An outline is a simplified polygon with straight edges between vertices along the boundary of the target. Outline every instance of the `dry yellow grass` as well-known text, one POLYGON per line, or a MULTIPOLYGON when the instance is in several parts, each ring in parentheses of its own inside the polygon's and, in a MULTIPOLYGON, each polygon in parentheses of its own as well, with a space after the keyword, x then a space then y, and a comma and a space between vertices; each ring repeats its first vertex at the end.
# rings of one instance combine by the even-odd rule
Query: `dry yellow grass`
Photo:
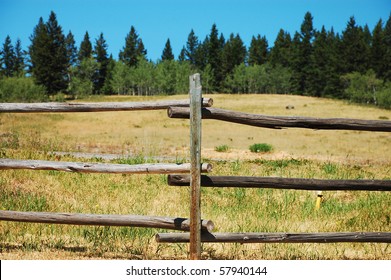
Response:
MULTIPOLYGON (((203 120, 203 159, 214 163, 214 174, 321 178, 368 179, 391 179, 391 137, 390 133, 342 131, 316 131, 301 129, 271 130, 209 120, 203 120), (249 146, 255 143, 268 143, 274 147, 273 153, 255 154, 249 151, 249 146), (220 153, 215 151, 215 146, 229 145, 229 152, 220 153)), ((23 159, 77 160, 71 156, 50 155, 52 150, 94 153, 114 153, 137 156, 168 156, 174 161, 189 157, 189 120, 168 119, 165 111, 139 111, 134 112, 40 114, 0 114, 0 139, 4 147, 0 150, 2 156, 23 159)), ((214 220, 218 231, 280 231, 303 232, 330 231, 391 231, 390 213, 385 206, 391 205, 391 198, 388 193, 350 192, 328 192, 319 214, 313 211, 315 197, 314 192, 229 189, 202 189, 203 218, 214 220)), ((165 176, 157 175, 128 176, 97 174, 75 174, 40 171, 2 171, 0 178, 1 194, 0 209, 35 211, 181 216, 188 217, 188 188, 167 187, 165 176)), ((0 258, 5 259, 176 259, 187 259, 188 245, 156 244, 153 235, 161 230, 28 224, 0 222, 0 258)), ((285 95, 221 95, 212 95, 215 107, 259 114, 372 119, 391 118, 391 111, 348 104, 342 101, 285 95), (296 109, 286 110, 286 105, 293 105, 296 109)), ((203 258, 244 259, 391 259, 391 248, 385 244, 203 244, 203 258)), ((188 98, 184 95, 165 97, 107 97, 97 100, 108 101, 133 101, 177 99, 188 98)))
MULTIPOLYGON (((127 154, 186 155, 189 144, 189 129, 188 120, 169 119, 164 111, 155 111, 55 114, 7 114, 2 116, 2 131, 27 131, 28 134, 45 141, 49 140, 56 143, 65 150, 101 153, 114 153, 127 154)), ((251 144, 263 142, 271 144, 275 149, 275 154, 280 154, 284 157, 295 156, 328 158, 374 160, 388 160, 391 143, 391 136, 387 133, 376 132, 338 131, 317 131, 302 129, 294 129, 272 130, 212 120, 203 120, 202 142, 204 150, 203 156, 208 157, 217 145, 227 145, 231 148, 232 158, 247 152, 251 144)), ((289 95, 230 95, 223 94, 210 96, 214 99, 214 106, 232 110, 269 115, 292 115, 296 116, 373 119, 386 118, 391 119, 391 111, 374 108, 351 105, 341 101, 289 95), (293 105, 296 109, 286 110, 285 105, 293 105)), ((104 100, 143 101, 147 97, 108 97, 104 100)), ((159 97, 161 99, 184 99, 184 96, 159 97)), ((22 138, 24 142, 32 139, 22 138)))

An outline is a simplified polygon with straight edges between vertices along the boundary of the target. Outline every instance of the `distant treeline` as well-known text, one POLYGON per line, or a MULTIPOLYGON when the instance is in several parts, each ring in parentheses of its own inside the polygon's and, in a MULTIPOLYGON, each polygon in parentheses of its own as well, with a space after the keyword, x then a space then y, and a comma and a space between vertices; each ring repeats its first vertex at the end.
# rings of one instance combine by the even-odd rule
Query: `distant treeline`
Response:
POLYGON ((345 99, 355 102, 374 104, 386 108, 391 108, 391 14, 386 24, 380 19, 372 31, 366 26, 357 26, 354 16, 350 18, 341 34, 335 33, 333 29, 327 31, 323 26, 320 31, 313 28, 313 16, 307 12, 299 30, 292 35, 281 29, 277 35, 271 48, 265 36, 258 35, 253 36, 248 49, 239 34, 230 34, 228 38, 218 31, 216 24, 212 26, 210 33, 204 40, 200 40, 192 29, 178 57, 174 57, 169 38, 163 48, 161 59, 155 62, 147 59, 147 51, 140 36, 132 25, 125 39, 125 43, 116 60, 107 51, 108 46, 102 32, 92 43, 87 31, 80 45, 76 48, 74 35, 70 32, 65 36, 54 12, 51 13, 47 22, 40 18, 30 37, 30 44, 27 50, 22 49, 20 39, 13 45, 9 36, 5 39, 0 56, 0 100, 4 102, 11 101, 26 101, 49 100, 50 96, 62 94, 75 98, 85 95, 98 94, 117 94, 140 95, 175 94, 188 92, 188 75, 197 72, 201 73, 203 91, 209 93, 263 93, 294 94, 345 99))

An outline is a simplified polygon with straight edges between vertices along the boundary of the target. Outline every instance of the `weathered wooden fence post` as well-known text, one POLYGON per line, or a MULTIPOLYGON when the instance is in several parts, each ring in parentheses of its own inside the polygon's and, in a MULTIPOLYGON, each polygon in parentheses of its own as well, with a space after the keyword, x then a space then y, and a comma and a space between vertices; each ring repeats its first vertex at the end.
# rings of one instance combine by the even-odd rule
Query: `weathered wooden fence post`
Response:
POLYGON ((201 219, 200 200, 201 162, 201 98, 202 100, 201 91, 200 73, 189 76, 190 84, 190 146, 191 168, 190 174, 191 179, 190 183, 191 191, 190 227, 190 260, 198 260, 201 256, 201 219))

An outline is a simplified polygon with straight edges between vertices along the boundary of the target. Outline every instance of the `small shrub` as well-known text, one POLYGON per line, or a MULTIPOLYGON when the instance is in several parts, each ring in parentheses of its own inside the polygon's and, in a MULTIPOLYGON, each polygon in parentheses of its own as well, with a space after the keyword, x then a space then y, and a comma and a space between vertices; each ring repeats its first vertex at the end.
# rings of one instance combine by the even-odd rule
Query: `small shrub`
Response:
POLYGON ((4 78, 0 79, 0 102, 39 102, 48 101, 48 96, 47 98, 46 92, 43 86, 38 85, 34 84, 33 78, 24 77, 18 78, 20 77, 13 77, 9 78, 4 78))
POLYGON ((272 151, 273 149, 272 145, 265 143, 258 143, 251 145, 249 148, 251 152, 256 153, 266 153, 272 151))
POLYGON ((221 146, 216 146, 215 149, 215 151, 220 152, 228 152, 229 150, 229 146, 227 145, 219 145, 221 146))
POLYGON ((52 98, 53 101, 56 102, 65 102, 66 98, 66 97, 63 93, 59 93, 55 95, 52 98))
POLYGON ((377 94, 377 98, 378 106, 382 108, 389 109, 391 109, 391 83, 387 83, 384 87, 384 88, 378 91, 377 94))

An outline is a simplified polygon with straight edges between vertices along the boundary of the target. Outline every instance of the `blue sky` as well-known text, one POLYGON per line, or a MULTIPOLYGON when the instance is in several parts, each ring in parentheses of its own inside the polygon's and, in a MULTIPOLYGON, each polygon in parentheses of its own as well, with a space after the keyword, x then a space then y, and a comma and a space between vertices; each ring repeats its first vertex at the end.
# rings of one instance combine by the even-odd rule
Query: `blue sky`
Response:
POLYGON ((308 10, 314 18, 314 27, 319 30, 323 24, 328 31, 332 26, 335 31, 341 33, 350 17, 354 16, 359 25, 369 24, 371 31, 380 18, 385 22, 389 18, 391 11, 391 0, 248 0, 198 0, 194 1, 174 0, 109 0, 0 0, 0 42, 2 47, 6 36, 10 34, 13 44, 19 37, 25 50, 30 43, 29 37, 41 16, 46 22, 50 13, 54 11, 65 35, 71 30, 74 35, 78 48, 87 30, 93 43, 102 31, 108 45, 108 50, 117 60, 119 51, 123 48, 126 36, 133 25, 141 37, 148 52, 148 58, 156 61, 161 55, 165 42, 169 37, 176 57, 185 43, 190 30, 194 29, 196 35, 202 40, 209 34, 212 24, 216 23, 218 29, 227 39, 231 33, 239 33, 244 42, 248 46, 253 35, 264 35, 272 46, 280 28, 292 33, 299 30, 305 14, 308 10))

